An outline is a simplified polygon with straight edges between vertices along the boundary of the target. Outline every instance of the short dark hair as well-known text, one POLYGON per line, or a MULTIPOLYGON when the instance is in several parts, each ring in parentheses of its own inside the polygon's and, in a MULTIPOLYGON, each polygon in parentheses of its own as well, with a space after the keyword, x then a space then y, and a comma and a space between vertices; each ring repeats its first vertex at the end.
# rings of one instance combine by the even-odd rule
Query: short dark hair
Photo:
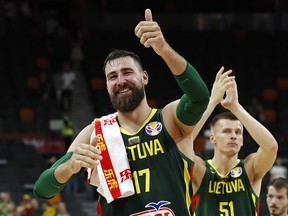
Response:
POLYGON ((125 50, 121 50, 115 49, 108 55, 104 61, 103 67, 103 71, 105 72, 105 68, 108 63, 113 60, 120 58, 126 57, 128 56, 132 58, 139 66, 142 71, 143 69, 141 60, 137 54, 133 52, 125 50))
POLYGON ((280 177, 273 179, 268 185, 268 189, 271 186, 275 188, 277 190, 279 190, 283 188, 286 188, 287 192, 287 197, 288 195, 288 181, 287 179, 282 177, 280 177))
POLYGON ((221 113, 220 113, 213 117, 213 118, 210 123, 210 126, 213 127, 214 127, 214 126, 219 120, 224 119, 235 121, 239 119, 233 114, 229 111, 225 111, 221 113))

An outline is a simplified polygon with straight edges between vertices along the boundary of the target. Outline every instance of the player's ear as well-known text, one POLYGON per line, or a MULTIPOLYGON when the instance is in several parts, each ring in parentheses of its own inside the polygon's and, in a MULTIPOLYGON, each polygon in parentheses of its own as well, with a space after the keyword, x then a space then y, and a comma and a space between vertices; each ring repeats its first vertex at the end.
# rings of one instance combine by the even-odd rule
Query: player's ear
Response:
POLYGON ((144 70, 143 72, 142 79, 144 84, 147 85, 149 81, 149 77, 147 71, 144 70))

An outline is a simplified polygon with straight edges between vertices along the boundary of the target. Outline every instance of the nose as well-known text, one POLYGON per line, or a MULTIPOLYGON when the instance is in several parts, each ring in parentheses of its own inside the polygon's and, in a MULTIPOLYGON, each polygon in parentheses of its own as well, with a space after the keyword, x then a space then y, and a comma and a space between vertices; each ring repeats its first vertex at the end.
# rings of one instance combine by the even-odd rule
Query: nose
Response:
POLYGON ((275 197, 274 196, 271 200, 271 203, 274 204, 277 202, 277 198, 275 197))
POLYGON ((237 132, 233 131, 231 133, 231 139, 235 140, 236 138, 236 133, 237 132))
POLYGON ((126 82, 126 80, 124 76, 120 75, 118 75, 117 84, 119 86, 123 86, 126 82))

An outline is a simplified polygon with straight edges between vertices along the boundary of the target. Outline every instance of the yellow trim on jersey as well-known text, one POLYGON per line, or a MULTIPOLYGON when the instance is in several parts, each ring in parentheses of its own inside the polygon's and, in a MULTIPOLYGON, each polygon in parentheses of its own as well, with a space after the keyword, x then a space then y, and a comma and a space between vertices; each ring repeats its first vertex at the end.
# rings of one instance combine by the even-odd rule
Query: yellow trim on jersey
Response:
POLYGON ((188 170, 189 170, 188 167, 188 162, 186 160, 182 159, 184 164, 184 180, 186 188, 186 205, 189 213, 190 211, 191 203, 191 199, 189 191, 189 185, 191 181, 190 178, 190 174, 188 170))
MULTIPOLYGON (((256 212, 255 210, 255 216, 258 216, 257 209, 258 206, 256 206, 257 199, 256 195, 252 193, 251 195, 255 208, 256 212)), ((260 201, 259 200, 259 202, 260 202, 260 201)))
POLYGON ((237 166, 240 162, 240 159, 237 159, 237 163, 224 175, 223 175, 217 170, 213 164, 211 159, 207 160, 207 162, 211 165, 209 166, 213 167, 217 174, 222 178, 228 178, 231 170, 237 166))
MULTIPOLYGON (((146 119, 142 124, 138 130, 135 134, 137 134, 151 119, 157 111, 157 109, 153 108, 150 113, 148 117, 146 119)), ((124 134, 129 135, 129 136, 133 135, 135 135, 127 131, 121 127, 120 128, 120 132, 124 134)))

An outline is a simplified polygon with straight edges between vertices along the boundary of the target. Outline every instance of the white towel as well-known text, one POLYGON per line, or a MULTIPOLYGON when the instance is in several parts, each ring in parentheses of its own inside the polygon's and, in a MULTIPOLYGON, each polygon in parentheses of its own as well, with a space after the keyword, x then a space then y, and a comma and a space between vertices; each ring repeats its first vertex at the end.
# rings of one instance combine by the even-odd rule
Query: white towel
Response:
POLYGON ((97 147, 102 151, 102 156, 103 158, 97 166, 93 169, 88 169, 88 182, 92 185, 97 186, 97 191, 106 198, 108 204, 109 203, 118 198, 121 198, 133 195, 135 193, 134 188, 131 171, 123 139, 121 135, 119 126, 116 119, 116 113, 104 116, 99 119, 95 121, 95 130, 91 137, 91 142, 97 135, 98 139, 97 147))

